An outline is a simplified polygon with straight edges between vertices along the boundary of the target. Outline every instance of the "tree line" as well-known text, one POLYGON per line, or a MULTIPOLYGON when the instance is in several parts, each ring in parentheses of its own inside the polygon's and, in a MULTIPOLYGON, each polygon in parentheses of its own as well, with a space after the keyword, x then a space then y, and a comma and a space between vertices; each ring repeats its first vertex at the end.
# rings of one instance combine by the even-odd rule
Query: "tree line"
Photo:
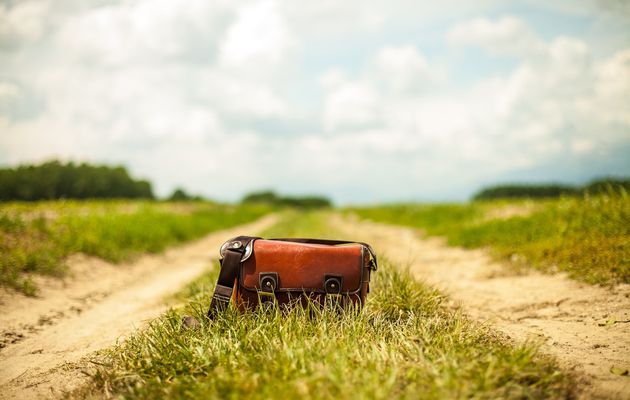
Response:
POLYGON ((563 184, 505 184, 488 187, 481 190, 473 196, 473 200, 483 200, 507 198, 551 198, 563 196, 572 196, 588 194, 594 194, 630 192, 630 179, 616 178, 600 178, 581 186, 575 186, 563 184))
MULTIPOLYGON (((134 198, 155 199, 151 183, 145 180, 139 180, 131 177, 124 166, 92 165, 85 163, 50 161, 39 165, 24 165, 13 168, 0 169, 0 201, 22 200, 27 201, 61 199, 124 198, 134 198)), ((630 178, 601 178, 582 186, 575 186, 563 184, 503 184, 484 188, 473 196, 473 200, 482 200, 504 198, 546 198, 590 194, 630 192, 630 178)), ((270 190, 251 192, 242 198, 242 203, 264 203, 280 207, 309 208, 331 207, 332 203, 328 198, 321 196, 281 196, 270 190)), ((203 200, 202 196, 193 196, 178 187, 168 199, 173 201, 203 200)))
POLYGON ((263 203, 281 207, 289 207, 309 209, 314 208, 322 208, 331 207, 332 205, 331 201, 327 198, 320 196, 281 196, 272 191, 267 190, 265 191, 259 191, 250 193, 243 197, 241 202, 245 204, 250 203, 263 203))
MULTIPOLYGON (((103 199, 110 198, 155 199, 151 183, 145 180, 134 179, 123 166, 92 165, 87 163, 62 162, 54 160, 37 165, 23 165, 12 168, 0 168, 0 201, 29 201, 63 199, 103 199)), ((303 208, 310 208, 331 207, 331 201, 325 197, 317 196, 280 196, 271 191, 261 191, 248 194, 242 199, 242 203, 265 203, 273 206, 303 208)), ((189 194, 183 188, 175 188, 171 195, 166 198, 171 201, 200 201, 205 200, 202 196, 189 194)))
POLYGON ((116 167, 91 165, 86 163, 76 164, 72 162, 64 163, 57 161, 50 161, 39 165, 24 165, 13 168, 0 169, 0 201, 17 200, 32 201, 68 198, 77 199, 106 198, 140 198, 153 199, 154 196, 151 185, 147 180, 134 180, 123 166, 114 166, 116 167))

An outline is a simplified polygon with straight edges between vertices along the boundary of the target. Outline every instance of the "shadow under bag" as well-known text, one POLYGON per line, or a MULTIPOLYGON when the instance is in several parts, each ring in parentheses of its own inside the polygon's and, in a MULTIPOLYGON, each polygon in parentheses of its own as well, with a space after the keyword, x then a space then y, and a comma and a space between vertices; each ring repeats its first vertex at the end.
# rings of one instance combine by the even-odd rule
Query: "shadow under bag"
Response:
POLYGON ((327 297, 333 296, 338 304, 345 307, 351 305, 362 307, 369 290, 370 274, 377 269, 377 258, 371 246, 366 243, 334 240, 293 238, 283 239, 265 239, 247 236, 239 236, 224 243, 221 247, 221 269, 208 314, 211 319, 217 312, 226 308, 232 298, 237 308, 242 311, 255 308, 258 304, 270 302, 280 304, 306 303, 312 301, 323 305, 327 297))

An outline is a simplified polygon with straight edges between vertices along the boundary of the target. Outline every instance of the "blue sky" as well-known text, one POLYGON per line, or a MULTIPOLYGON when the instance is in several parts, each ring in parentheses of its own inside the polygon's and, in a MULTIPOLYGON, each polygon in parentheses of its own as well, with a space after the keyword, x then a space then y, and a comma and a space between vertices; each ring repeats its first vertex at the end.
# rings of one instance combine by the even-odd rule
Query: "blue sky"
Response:
POLYGON ((630 176, 630 6, 621 1, 511 1, 486 0, 474 2, 360 1, 293 2, 268 0, 239 2, 194 0, 52 1, 0 2, 0 164, 8 166, 57 159, 126 165, 135 176, 151 179, 158 194, 167 196, 176 186, 220 200, 236 200, 249 190, 271 188, 286 194, 327 194, 339 203, 464 200, 483 185, 499 182, 581 182, 603 175, 630 176))

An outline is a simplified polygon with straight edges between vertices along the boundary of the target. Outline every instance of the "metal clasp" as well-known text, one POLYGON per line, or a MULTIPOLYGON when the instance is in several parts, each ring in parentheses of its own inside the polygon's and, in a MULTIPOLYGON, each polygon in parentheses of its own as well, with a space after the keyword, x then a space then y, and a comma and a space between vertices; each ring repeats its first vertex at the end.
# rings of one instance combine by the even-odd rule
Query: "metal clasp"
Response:
MULTIPOLYGON (((222 244, 219 251, 221 259, 225 258, 226 251, 230 248, 238 250, 242 248, 242 242, 237 240, 228 240, 222 244)), ((253 246, 254 240, 251 240, 245 248, 243 255, 240 262, 246 261, 251 255, 253 251, 253 246)))
POLYGON ((279 286, 279 278, 278 273, 274 272, 261 272, 259 275, 259 281, 260 291, 268 293, 273 293, 279 286))
POLYGON ((337 275, 328 275, 328 274, 324 276, 324 289, 327 294, 340 294, 341 292, 343 280, 343 276, 337 275))

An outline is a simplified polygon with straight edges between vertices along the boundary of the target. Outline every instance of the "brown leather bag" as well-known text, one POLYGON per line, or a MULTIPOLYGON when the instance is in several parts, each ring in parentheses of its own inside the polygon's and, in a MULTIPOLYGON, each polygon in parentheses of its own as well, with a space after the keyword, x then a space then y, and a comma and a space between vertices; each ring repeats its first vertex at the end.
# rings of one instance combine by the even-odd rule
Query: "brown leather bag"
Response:
POLYGON ((240 311, 254 308, 261 303, 271 302, 281 304, 306 303, 310 300, 323 305, 327 296, 332 296, 339 305, 346 306, 353 304, 361 308, 369 291, 370 273, 377 269, 377 260, 374 251, 367 243, 318 239, 264 239, 255 237, 241 236, 227 241, 221 247, 221 269, 208 314, 211 318, 220 310, 225 309, 232 298, 240 311))

